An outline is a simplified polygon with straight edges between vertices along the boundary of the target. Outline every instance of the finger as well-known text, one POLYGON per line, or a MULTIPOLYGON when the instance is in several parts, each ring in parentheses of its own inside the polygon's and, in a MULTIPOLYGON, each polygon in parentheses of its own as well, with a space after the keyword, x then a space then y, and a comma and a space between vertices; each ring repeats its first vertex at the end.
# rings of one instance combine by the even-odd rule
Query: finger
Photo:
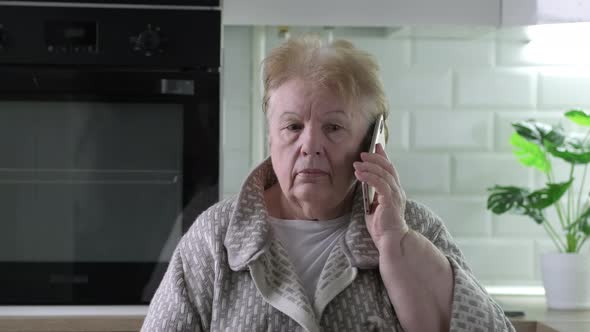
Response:
POLYGON ((384 179, 392 188, 396 185, 394 177, 389 172, 379 165, 375 163, 367 162, 357 162, 359 161, 353 163, 354 168, 359 171, 372 173, 384 179))
POLYGON ((361 160, 367 162, 372 162, 378 164, 392 174, 393 170, 391 163, 385 156, 376 153, 372 153, 362 152, 361 155, 361 160))
POLYGON ((374 187, 379 197, 379 203, 388 206, 392 205, 392 196, 393 190, 387 182, 382 178, 376 175, 369 172, 363 172, 358 170, 354 172, 358 180, 364 182, 373 187, 374 187))
POLYGON ((397 170, 393 164, 392 162, 391 165, 391 166, 393 170, 393 176, 394 180, 398 187, 401 187, 401 181, 400 183, 399 172, 398 174, 397 170))
POLYGON ((384 167, 394 178, 395 182, 398 186, 402 186, 399 178, 399 174, 393 164, 389 159, 386 152, 380 142, 376 147, 376 154, 362 153, 361 155, 361 159, 368 158, 372 159, 372 158, 377 156, 381 156, 386 159, 384 160, 380 158, 375 160, 377 163, 381 162, 383 167, 384 163, 388 167, 384 167))

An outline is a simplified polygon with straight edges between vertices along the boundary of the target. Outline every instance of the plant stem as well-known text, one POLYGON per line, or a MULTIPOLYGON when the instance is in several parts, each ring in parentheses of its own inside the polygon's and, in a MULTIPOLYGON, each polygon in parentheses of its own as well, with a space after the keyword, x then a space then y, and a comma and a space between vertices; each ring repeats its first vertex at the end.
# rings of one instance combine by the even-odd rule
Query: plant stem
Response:
MULTIPOLYGON (((561 204, 561 200, 560 200, 552 204, 555 205, 555 210, 557 210, 557 215, 559 218, 559 224, 562 226, 560 227, 564 229, 566 228, 565 224, 563 220, 563 214, 561 204)), ((553 183, 550 178, 549 181, 549 182, 553 183)))
POLYGON ((581 143, 582 148, 583 146, 587 140, 590 136, 590 129, 589 129, 586 134, 584 138, 581 143))
POLYGON ((578 238, 576 234, 576 231, 571 231, 566 234, 566 243, 567 241, 566 249, 566 253, 575 253, 578 246, 578 238))
MULTIPOLYGON (((570 184, 570 186, 567 191, 568 196, 567 199, 567 217, 566 224, 568 225, 572 222, 573 214, 573 184, 570 184)), ((574 169, 574 165, 575 164, 571 163, 570 172, 568 181, 572 181, 573 177, 574 169)))
POLYGON ((549 235, 550 237, 553 241, 557 248, 560 252, 565 252, 566 248, 566 246, 561 239, 561 238, 550 223, 544 216, 543 219, 543 224, 546 231, 549 235))
POLYGON ((565 225, 562 209, 561 202, 559 201, 554 203, 556 207, 560 223, 563 229, 564 228, 565 230, 566 226, 566 223, 565 225))
POLYGON ((587 163, 584 167, 584 168, 581 185, 580 190, 578 194, 578 198, 576 206, 576 215, 579 216, 579 215, 584 212, 580 209, 581 199, 584 187, 586 175, 587 173, 588 165, 587 163))
POLYGON ((559 252, 564 252, 564 248, 563 247, 557 239, 559 237, 554 236, 548 227, 546 226, 547 222, 544 222, 544 226, 545 230, 549 236, 552 241, 559 252))
MULTIPOLYGON (((555 201, 554 205, 556 209, 559 219, 561 227, 565 230, 566 226, 564 222, 564 219, 562 210, 561 201, 560 200, 556 202, 555 201)), ((547 177, 549 183, 553 183, 552 169, 551 167, 551 171, 546 173, 547 177)))
MULTIPOLYGON (((582 179, 581 186, 578 194, 578 198, 576 206, 576 215, 578 216, 585 211, 583 210, 585 209, 580 209, 581 199, 582 196, 585 183, 586 173, 587 175, 588 164, 585 164, 582 179)), ((588 129, 585 136, 580 145, 583 148, 586 142, 590 136, 590 129, 588 129)))
POLYGON ((576 250, 578 252, 580 251, 583 245, 588 238, 590 236, 585 236, 581 242, 579 244, 576 250))

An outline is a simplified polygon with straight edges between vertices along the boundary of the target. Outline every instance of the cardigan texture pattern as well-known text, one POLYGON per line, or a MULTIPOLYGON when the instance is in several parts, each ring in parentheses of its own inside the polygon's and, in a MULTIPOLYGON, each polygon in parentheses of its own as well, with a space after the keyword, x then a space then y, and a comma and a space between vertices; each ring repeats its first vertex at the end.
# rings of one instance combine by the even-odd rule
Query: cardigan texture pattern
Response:
MULTIPOLYGON (((350 222, 344 235, 332 250, 322 271, 315 292, 315 300, 311 303, 284 247, 272 236, 264 201, 264 190, 277 182, 269 158, 250 173, 237 196, 217 203, 201 214, 177 245, 165 275, 151 302, 141 331, 308 331, 403 331, 378 271, 378 252, 366 228, 360 186, 355 189, 350 222)), ((440 218, 423 205, 408 199, 405 211, 405 220, 410 228, 426 237, 446 256, 452 267, 454 282, 450 327, 450 331, 515 331, 510 322, 476 279, 440 218)))

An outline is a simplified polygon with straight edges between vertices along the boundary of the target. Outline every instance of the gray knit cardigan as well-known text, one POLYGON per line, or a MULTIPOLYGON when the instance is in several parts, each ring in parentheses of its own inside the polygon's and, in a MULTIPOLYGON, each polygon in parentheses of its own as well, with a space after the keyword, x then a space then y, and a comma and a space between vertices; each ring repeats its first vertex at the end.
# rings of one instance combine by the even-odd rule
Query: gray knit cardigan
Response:
MULTIPOLYGON (((271 236, 263 196, 264 190, 277 181, 269 158, 248 176, 237 197, 217 203, 199 216, 178 244, 166 273, 151 303, 141 331, 403 331, 378 271, 378 253, 365 226, 361 194, 357 187, 351 214, 351 221, 342 239, 333 249, 320 275, 313 303, 308 298, 284 248, 271 236)), ((454 286, 452 298, 451 331, 515 331, 500 307, 490 298, 466 264, 464 257, 439 218, 424 206, 408 199, 405 215, 409 227, 422 234, 444 253, 451 264, 454 276, 454 286)))

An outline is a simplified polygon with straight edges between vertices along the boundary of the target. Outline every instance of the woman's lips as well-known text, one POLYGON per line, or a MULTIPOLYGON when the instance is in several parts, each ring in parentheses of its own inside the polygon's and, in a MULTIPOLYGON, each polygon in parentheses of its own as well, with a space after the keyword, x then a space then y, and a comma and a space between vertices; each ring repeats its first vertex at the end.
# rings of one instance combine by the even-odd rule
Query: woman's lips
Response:
POLYGON ((328 173, 319 169, 314 169, 308 168, 310 169, 304 169, 298 172, 297 175, 301 177, 308 178, 316 178, 326 176, 328 175, 328 173))

